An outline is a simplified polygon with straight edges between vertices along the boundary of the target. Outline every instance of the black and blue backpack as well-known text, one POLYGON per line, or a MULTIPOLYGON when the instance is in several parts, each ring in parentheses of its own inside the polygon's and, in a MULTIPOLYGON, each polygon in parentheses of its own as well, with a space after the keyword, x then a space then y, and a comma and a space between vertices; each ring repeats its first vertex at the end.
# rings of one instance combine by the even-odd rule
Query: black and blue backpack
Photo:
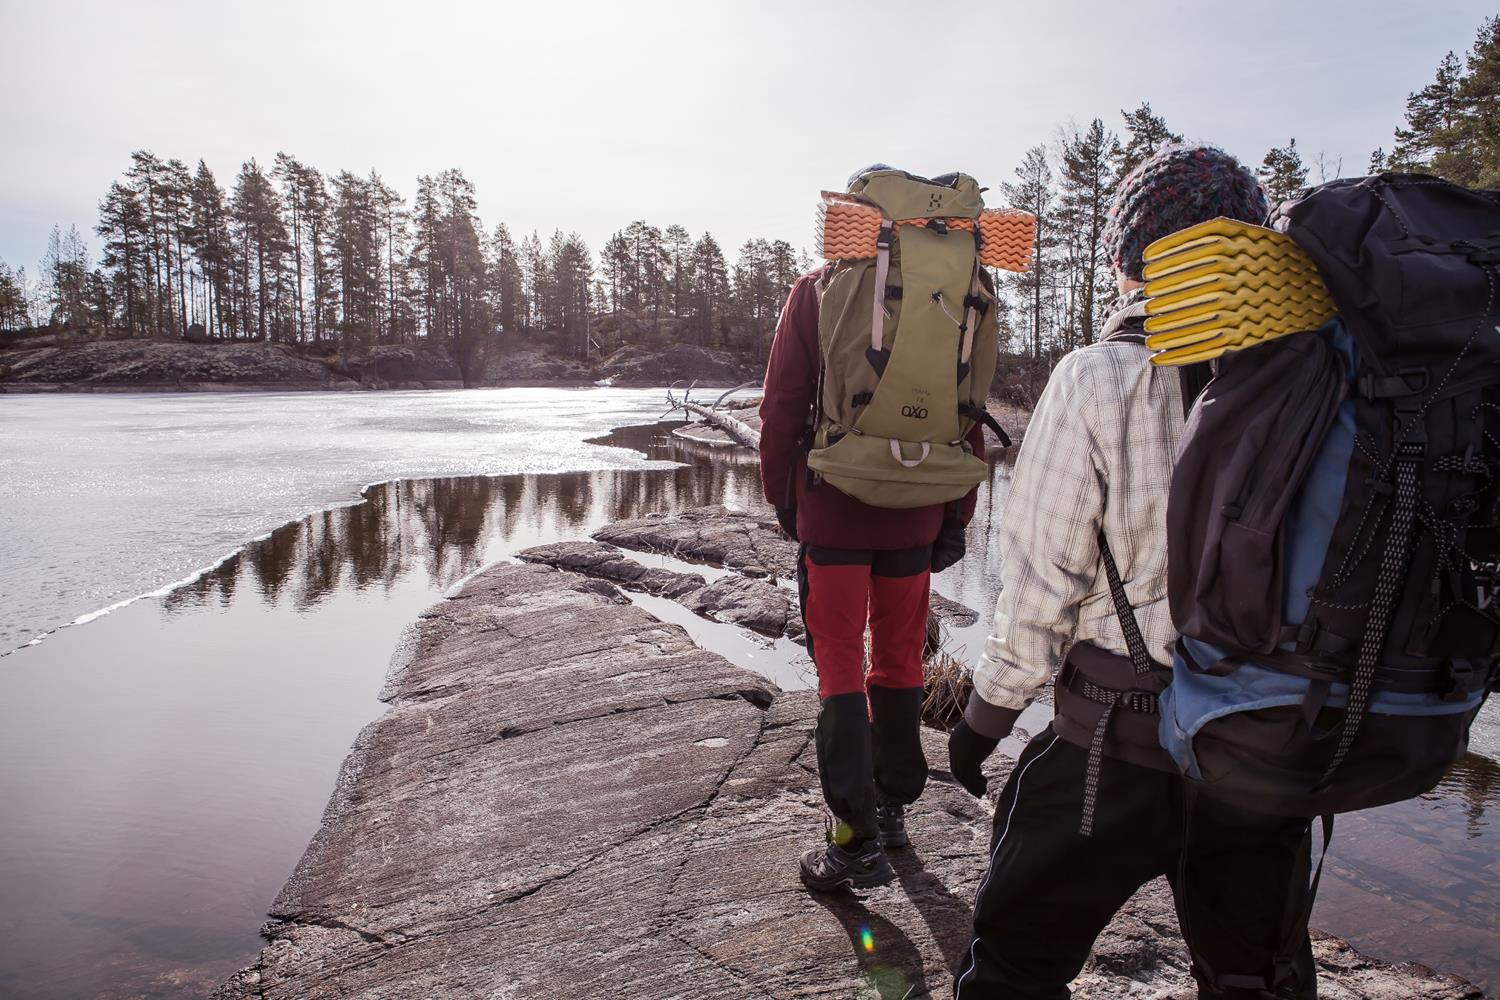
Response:
POLYGON ((1310 256, 1339 313, 1325 326, 1226 355, 1188 417, 1168 500, 1169 598, 1179 640, 1170 683, 1159 699, 1161 744, 1198 792, 1257 811, 1300 816, 1330 815, 1410 798, 1434 787, 1466 748, 1470 726, 1497 681, 1500 658, 1500 192, 1471 190, 1427 176, 1391 174, 1325 184, 1279 206, 1271 222, 1310 256))

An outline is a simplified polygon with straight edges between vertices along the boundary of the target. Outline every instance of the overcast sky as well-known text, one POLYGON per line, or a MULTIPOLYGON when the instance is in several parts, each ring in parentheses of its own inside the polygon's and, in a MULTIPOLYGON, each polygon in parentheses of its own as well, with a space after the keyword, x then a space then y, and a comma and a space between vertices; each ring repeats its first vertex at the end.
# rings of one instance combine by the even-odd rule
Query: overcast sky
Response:
POLYGON ((268 165, 282 149, 328 172, 377 170, 409 199, 419 175, 459 166, 476 185, 485 226, 504 221, 517 233, 579 230, 593 247, 634 218, 714 232, 730 255, 749 236, 780 238, 808 247, 818 190, 840 187, 852 169, 878 159, 924 174, 960 168, 994 187, 1008 179, 1026 147, 1055 138, 1059 124, 1101 118, 1118 131, 1120 110, 1148 99, 1174 129, 1258 163, 1268 148, 1295 136, 1308 161, 1321 151, 1360 174, 1375 146, 1389 147, 1407 93, 1426 84, 1447 50, 1466 51, 1494 3, 1474 0, 1193 3, 1036 0, 996 2, 632 2, 297 2, 0 0, 0 259, 33 270, 54 222, 91 234, 100 197, 139 147, 194 164, 203 157, 226 187, 247 157, 268 165))

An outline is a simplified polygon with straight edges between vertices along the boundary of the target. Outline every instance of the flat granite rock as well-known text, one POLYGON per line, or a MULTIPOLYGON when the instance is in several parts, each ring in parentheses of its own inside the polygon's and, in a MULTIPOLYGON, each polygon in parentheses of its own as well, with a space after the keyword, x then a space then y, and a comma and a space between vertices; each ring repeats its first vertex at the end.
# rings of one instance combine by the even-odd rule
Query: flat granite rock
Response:
MULTIPOLYGON (((502 564, 485 571, 424 615, 399 653, 385 695, 392 707, 359 735, 313 843, 274 905, 260 958, 219 988, 221 998, 488 998, 915 998, 947 995, 968 946, 970 905, 985 862, 990 812, 938 770, 908 819, 914 847, 894 854, 898 882, 862 896, 815 897, 796 880, 796 857, 821 839, 823 811, 811 743, 818 702, 812 692, 787 693, 692 643, 685 632, 628 603, 610 584, 537 565, 502 564)), ((1104 934, 1074 993, 1083 999, 1190 996, 1187 963, 1163 885, 1140 892, 1104 934)), ((1479 991, 1416 966, 1392 968, 1368 962, 1332 939, 1317 942, 1326 1000, 1475 997, 1479 991)), ((930 761, 945 762, 941 733, 923 731, 930 761)), ((997 787, 1012 761, 997 754, 990 768, 997 787)))
POLYGON ((654 515, 616 522, 596 531, 593 536, 597 540, 633 550, 667 553, 682 558, 719 564, 751 575, 793 579, 796 574, 798 545, 781 533, 773 515, 732 509, 721 505, 710 505, 668 514, 654 515))
MULTIPOLYGON (((735 510, 717 504, 617 522, 600 529, 592 535, 596 540, 627 549, 668 554, 681 558, 726 566, 748 575, 793 579, 797 571, 798 545, 781 532, 773 515, 735 510)), ((962 626, 972 625, 979 618, 977 611, 935 592, 931 596, 931 615, 939 621, 962 626)))
POLYGON ((615 582, 624 587, 674 599, 689 610, 709 620, 738 625, 764 635, 800 639, 806 634, 795 594, 767 580, 731 574, 709 583, 701 574, 681 573, 658 567, 645 567, 606 542, 569 541, 540 545, 517 553, 520 559, 615 582))

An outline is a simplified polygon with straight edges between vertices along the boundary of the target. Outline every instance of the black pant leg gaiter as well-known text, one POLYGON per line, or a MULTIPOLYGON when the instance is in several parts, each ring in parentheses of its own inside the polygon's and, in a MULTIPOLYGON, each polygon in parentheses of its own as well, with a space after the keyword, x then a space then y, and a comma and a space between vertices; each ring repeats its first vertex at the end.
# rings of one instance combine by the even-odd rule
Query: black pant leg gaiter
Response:
POLYGON ((907 805, 916 801, 923 791, 928 775, 928 768, 920 737, 921 712, 925 697, 924 688, 887 688, 871 684, 868 693, 873 731, 873 772, 877 793, 886 801, 907 805))
POLYGON ((872 752, 872 737, 867 698, 863 691, 832 696, 822 700, 815 737, 819 775, 825 801, 835 816, 849 826, 854 844, 877 837, 872 752))

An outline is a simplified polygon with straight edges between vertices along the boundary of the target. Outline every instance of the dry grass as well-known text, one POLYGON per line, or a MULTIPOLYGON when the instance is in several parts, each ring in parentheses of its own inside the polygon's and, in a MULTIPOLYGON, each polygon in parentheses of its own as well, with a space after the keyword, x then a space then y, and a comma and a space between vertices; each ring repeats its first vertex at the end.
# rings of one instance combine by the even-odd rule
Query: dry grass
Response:
POLYGON ((926 695, 922 712, 923 724, 941 731, 949 731, 962 717, 964 708, 973 687, 971 669, 941 648, 929 655, 924 665, 926 695))

